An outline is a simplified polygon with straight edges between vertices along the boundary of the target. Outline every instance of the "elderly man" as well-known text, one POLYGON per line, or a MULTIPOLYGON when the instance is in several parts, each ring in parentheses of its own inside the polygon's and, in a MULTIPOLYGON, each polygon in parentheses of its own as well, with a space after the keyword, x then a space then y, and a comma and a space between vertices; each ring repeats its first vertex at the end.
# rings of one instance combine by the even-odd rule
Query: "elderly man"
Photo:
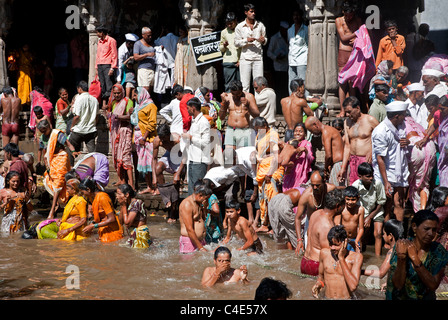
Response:
MULTIPOLYGON (((394 205, 394 213, 397 220, 403 221, 405 200, 409 174, 407 155, 407 147, 410 143, 406 136, 406 127, 404 122, 408 104, 401 101, 393 101, 386 106, 387 117, 372 131, 372 143, 373 149, 372 156, 374 172, 374 177, 384 183, 387 199, 385 208, 389 209, 394 205)), ((386 212, 386 217, 389 213, 390 212, 386 212)))
POLYGON ((343 138, 345 143, 342 167, 338 174, 338 181, 345 181, 348 166, 350 166, 349 185, 352 185, 358 178, 358 173, 357 169, 359 165, 364 162, 372 163, 372 150, 371 135, 374 129, 379 123, 373 116, 361 112, 359 100, 355 97, 351 96, 344 100, 343 104, 345 112, 348 118, 344 122, 344 130, 345 134, 343 138))
POLYGON ((138 86, 144 87, 149 93, 151 88, 152 88, 154 84, 155 70, 155 49, 150 44, 152 36, 152 32, 150 28, 146 27, 142 27, 142 39, 135 42, 133 51, 134 61, 138 62, 137 80, 138 86))
POLYGON ((444 73, 440 71, 432 69, 423 69, 422 72, 422 80, 421 78, 424 88, 425 86, 425 98, 432 94, 436 94, 439 98, 447 94, 447 89, 440 81, 440 76, 441 78, 444 74, 444 73))
POLYGON ((112 87, 115 81, 114 78, 115 73, 118 68, 118 58, 117 43, 115 39, 111 37, 107 34, 107 29, 102 26, 98 26, 96 30, 98 38, 98 43, 95 68, 96 66, 96 73, 98 77, 101 84, 103 107, 105 107, 111 93, 112 87))
POLYGON ((337 186, 345 186, 345 182, 339 182, 337 177, 342 165, 344 150, 344 144, 340 132, 335 128, 329 125, 325 125, 315 117, 312 116, 307 118, 305 125, 308 131, 310 131, 313 135, 321 137, 325 152, 325 161, 324 172, 328 182, 337 186))
POLYGON ((253 86, 255 91, 255 97, 256 103, 259 109, 260 117, 264 117, 267 121, 269 126, 272 127, 274 126, 276 121, 275 117, 276 111, 276 94, 273 89, 268 87, 268 80, 264 77, 256 77, 253 82, 253 86))
POLYGON ((409 97, 406 101, 408 104, 408 111, 411 117, 425 129, 429 128, 428 127, 428 119, 429 113, 424 102, 424 92, 425 88, 422 84, 418 83, 413 83, 407 87, 409 93, 409 97))

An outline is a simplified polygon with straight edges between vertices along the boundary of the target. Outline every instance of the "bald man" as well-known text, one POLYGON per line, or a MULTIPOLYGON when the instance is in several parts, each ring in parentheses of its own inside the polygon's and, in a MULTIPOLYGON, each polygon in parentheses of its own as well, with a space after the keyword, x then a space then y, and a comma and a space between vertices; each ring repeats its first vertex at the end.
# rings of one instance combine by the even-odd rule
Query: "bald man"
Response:
POLYGON ((320 136, 325 150, 325 165, 324 169, 325 177, 328 182, 337 186, 345 186, 347 181, 339 181, 338 174, 341 168, 344 154, 344 143, 339 131, 335 128, 331 126, 325 125, 316 117, 312 116, 307 118, 305 122, 306 129, 316 136, 320 136))

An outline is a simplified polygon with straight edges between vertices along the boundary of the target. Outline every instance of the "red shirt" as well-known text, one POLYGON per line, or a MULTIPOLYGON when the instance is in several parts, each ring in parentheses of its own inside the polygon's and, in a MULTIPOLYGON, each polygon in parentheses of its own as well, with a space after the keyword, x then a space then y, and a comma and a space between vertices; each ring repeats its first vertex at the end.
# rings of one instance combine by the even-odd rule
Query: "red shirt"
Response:
POLYGON ((190 99, 194 97, 194 95, 189 93, 186 93, 182 98, 179 105, 181 114, 182 114, 183 123, 183 127, 184 131, 185 132, 189 131, 191 125, 192 117, 189 115, 187 107, 187 103, 190 99))
POLYGON ((98 43, 96 59, 96 63, 95 68, 100 64, 110 64, 112 68, 118 68, 118 53, 116 40, 109 36, 107 34, 104 40, 99 39, 98 43))

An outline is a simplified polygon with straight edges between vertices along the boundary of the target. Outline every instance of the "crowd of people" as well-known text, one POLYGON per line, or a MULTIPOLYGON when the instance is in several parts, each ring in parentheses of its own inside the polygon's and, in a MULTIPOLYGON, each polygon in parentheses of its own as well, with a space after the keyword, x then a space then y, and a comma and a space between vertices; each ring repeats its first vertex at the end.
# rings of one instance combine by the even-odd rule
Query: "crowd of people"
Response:
MULTIPOLYGON (((103 27, 98 27, 97 75, 101 85, 101 94, 94 95, 86 81, 79 81, 76 94, 70 101, 67 89, 61 87, 55 108, 40 87, 30 92, 31 114, 28 126, 34 131, 39 150, 37 159, 19 151, 18 125, 21 102, 14 88, 4 87, 1 102, 3 114, 2 132, 5 161, 2 166, 0 198, 3 215, 1 230, 5 232, 23 232, 24 238, 82 240, 96 232, 101 242, 113 242, 125 238, 131 248, 149 248, 152 242, 147 223, 147 212, 140 194, 159 195, 168 210, 167 222, 180 224, 179 253, 184 254, 210 250, 210 244, 220 245, 214 253, 215 266, 205 269, 201 284, 208 287, 220 282, 248 282, 247 266, 236 269, 230 267, 231 252, 226 246, 234 236, 241 241, 240 250, 252 255, 266 251, 260 234, 270 234, 281 248, 287 248, 301 257, 301 273, 318 278, 311 294, 317 298, 324 287, 327 299, 352 299, 362 274, 383 278, 387 273, 386 299, 434 299, 436 290, 444 278, 448 256, 447 227, 448 169, 446 128, 448 120, 447 56, 434 54, 427 56, 416 78, 403 63, 407 43, 392 20, 386 22, 387 35, 380 42, 378 55, 359 59, 359 48, 369 42, 365 27, 352 4, 344 2, 343 15, 336 22, 340 43, 338 56, 341 110, 336 120, 326 125, 323 119, 325 105, 321 97, 309 97, 305 86, 308 34, 301 9, 293 10, 294 24, 281 23, 282 30, 269 44, 269 54, 279 71, 289 74, 289 95, 281 96, 280 103, 287 128, 282 140, 275 126, 277 95, 263 75, 263 47, 269 43, 263 22, 255 20, 255 6, 245 5, 245 21, 237 23, 234 13, 227 13, 220 49, 223 53, 224 93, 215 97, 207 87, 192 88, 185 84, 183 35, 179 38, 168 32, 153 43, 151 28, 143 27, 141 40, 134 34, 126 34, 126 41, 119 47, 103 27), (109 130, 112 161, 118 177, 114 198, 106 192, 109 185, 109 159, 96 150, 98 116, 104 116, 109 130), (30 225, 28 218, 39 175, 43 175, 43 185, 52 198, 51 208, 45 220, 30 225), (383 246, 389 250, 378 272, 363 269, 363 254, 372 242, 376 257, 383 257, 383 246), (170 87, 171 102, 159 110, 151 97, 170 87), (139 190, 140 175, 145 176, 146 188, 139 190), (355 59, 365 72, 353 72, 355 59), (157 125, 157 114, 165 118, 166 123, 157 125), (318 159, 319 145, 323 146, 322 159, 318 159), (166 174, 172 175, 172 181, 165 182, 166 174), (82 156, 83 142, 88 152, 82 156), (406 204, 412 214, 406 215, 406 204)), ((282 286, 283 298, 290 297, 290 292, 282 286)))

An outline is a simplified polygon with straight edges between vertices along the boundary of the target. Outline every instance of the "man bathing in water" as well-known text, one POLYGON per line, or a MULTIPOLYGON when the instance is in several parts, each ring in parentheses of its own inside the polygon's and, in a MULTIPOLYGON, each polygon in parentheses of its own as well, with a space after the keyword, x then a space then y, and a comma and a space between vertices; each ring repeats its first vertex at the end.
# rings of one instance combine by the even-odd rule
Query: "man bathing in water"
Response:
POLYGON ((179 241, 180 248, 180 253, 192 253, 197 250, 202 251, 207 251, 204 247, 206 234, 205 219, 206 215, 202 205, 203 204, 207 207, 206 202, 212 193, 211 189, 206 184, 199 180, 194 187, 194 193, 183 200, 179 207, 179 218, 181 235, 179 241))
POLYGON ((19 114, 21 110, 21 99, 17 97, 11 87, 4 87, 3 90, 3 96, 1 100, 1 107, 0 114, 2 114, 2 144, 3 148, 10 142, 18 144, 20 131, 19 126, 19 114))

